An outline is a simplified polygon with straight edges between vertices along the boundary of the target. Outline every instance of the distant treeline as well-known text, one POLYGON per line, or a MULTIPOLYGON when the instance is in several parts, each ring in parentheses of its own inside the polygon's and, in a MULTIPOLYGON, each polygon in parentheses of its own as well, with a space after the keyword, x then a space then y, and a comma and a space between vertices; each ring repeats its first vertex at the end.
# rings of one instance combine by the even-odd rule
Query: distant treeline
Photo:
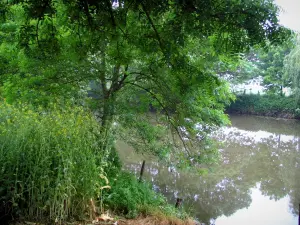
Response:
POLYGON ((295 98, 292 96, 269 95, 249 94, 251 95, 245 94, 237 95, 237 100, 227 107, 226 112, 233 114, 242 114, 257 115, 264 116, 277 117, 294 119, 300 119, 300 107, 296 105, 295 98))

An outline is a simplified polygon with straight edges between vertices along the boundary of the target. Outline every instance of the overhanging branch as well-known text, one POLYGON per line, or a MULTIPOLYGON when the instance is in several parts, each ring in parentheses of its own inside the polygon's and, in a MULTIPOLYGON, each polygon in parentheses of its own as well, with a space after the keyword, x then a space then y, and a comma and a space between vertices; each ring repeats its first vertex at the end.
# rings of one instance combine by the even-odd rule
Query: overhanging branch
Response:
POLYGON ((155 94, 148 89, 142 86, 135 83, 130 82, 126 82, 126 83, 139 88, 145 91, 151 95, 159 104, 163 109, 168 119, 168 120, 172 126, 175 130, 179 137, 183 145, 185 150, 187 153, 190 158, 191 156, 190 151, 189 151, 187 146, 183 139, 179 130, 175 124, 171 121, 171 117, 169 113, 163 103, 159 100, 155 94))

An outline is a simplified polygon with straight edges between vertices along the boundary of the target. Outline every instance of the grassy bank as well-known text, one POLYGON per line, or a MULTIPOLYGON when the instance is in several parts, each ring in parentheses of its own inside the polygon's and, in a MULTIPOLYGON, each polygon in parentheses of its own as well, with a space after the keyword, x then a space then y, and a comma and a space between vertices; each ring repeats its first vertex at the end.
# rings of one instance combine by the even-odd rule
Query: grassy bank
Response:
POLYGON ((262 95, 252 94, 248 95, 244 94, 245 95, 237 95, 237 99, 226 109, 227 113, 238 114, 242 114, 255 115, 275 117, 286 118, 293 119, 291 118, 300 119, 300 109, 296 106, 295 100, 293 96, 287 96, 289 97, 284 96, 274 95, 262 95))
POLYGON ((121 165, 114 147, 110 152, 104 152, 99 146, 101 140, 99 124, 94 118, 92 114, 79 107, 65 108, 57 108, 53 106, 51 110, 35 109, 25 105, 14 106, 3 103, 0 106, 0 170, 0 224, 8 224, 12 222, 37 221, 46 224, 63 224, 74 221, 91 221, 103 213, 108 211, 113 215, 118 215, 128 219, 137 218, 159 218, 163 221, 182 221, 174 224, 183 224, 188 219, 188 215, 181 210, 177 210, 174 206, 168 205, 165 198, 152 190, 151 185, 144 182, 138 182, 134 175, 121 171, 121 165))

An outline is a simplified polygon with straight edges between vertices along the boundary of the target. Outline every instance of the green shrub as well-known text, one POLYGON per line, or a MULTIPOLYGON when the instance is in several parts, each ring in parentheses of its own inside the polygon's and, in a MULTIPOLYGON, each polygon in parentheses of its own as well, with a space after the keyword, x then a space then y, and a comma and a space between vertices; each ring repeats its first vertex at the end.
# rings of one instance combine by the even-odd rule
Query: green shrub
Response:
POLYGON ((115 177, 111 177, 111 184, 110 182, 111 189, 104 191, 102 196, 106 208, 112 209, 115 213, 124 215, 128 218, 133 218, 139 215, 149 216, 154 215, 162 215, 168 217, 172 217, 177 218, 186 219, 190 216, 182 209, 178 210, 174 206, 167 203, 166 198, 159 194, 154 191, 149 183, 145 182, 139 182, 134 175, 124 171, 120 171, 119 173, 115 174, 115 177))
POLYGON ((131 218, 136 216, 139 214, 142 207, 149 206, 157 207, 163 203, 167 204, 166 203, 164 198, 158 194, 153 191, 150 185, 146 183, 142 182, 138 182, 135 176, 127 172, 121 171, 115 178, 111 180, 110 187, 111 185, 111 190, 107 191, 103 196, 105 206, 111 209, 118 213, 121 213, 131 218))
POLYGON ((83 108, 75 107, 71 109, 57 110, 54 105, 50 113, 41 109, 34 111, 23 105, 15 107, 1 102, 0 111, 0 213, 0 218, 5 215, 21 216, 33 220, 42 220, 59 221, 76 216, 81 217, 87 209, 89 199, 98 195, 103 181, 100 176, 102 172, 102 161, 104 153, 98 148, 100 140, 98 123, 91 114, 84 112, 83 108))
POLYGON ((249 95, 238 95, 236 101, 231 104, 226 110, 230 113, 234 113, 249 114, 266 116, 281 117, 291 118, 295 118, 299 117, 296 110, 297 106, 293 96, 287 96, 289 97, 277 95, 259 95, 251 94, 249 95))

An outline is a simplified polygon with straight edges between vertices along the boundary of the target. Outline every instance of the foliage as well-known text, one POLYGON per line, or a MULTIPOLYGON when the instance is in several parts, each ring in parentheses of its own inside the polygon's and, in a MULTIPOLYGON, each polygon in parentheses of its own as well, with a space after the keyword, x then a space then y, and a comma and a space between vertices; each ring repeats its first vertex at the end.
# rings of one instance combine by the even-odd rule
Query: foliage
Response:
MULTIPOLYGON (((168 128, 172 134, 188 140, 183 146, 176 148, 174 143, 165 147, 173 159, 184 159, 188 167, 192 166, 200 156, 209 133, 215 127, 229 123, 223 112, 224 106, 233 98, 226 83, 218 77, 215 68, 222 61, 225 65, 237 58, 235 54, 248 49, 255 44, 265 46, 267 40, 276 43, 282 41, 289 32, 279 25, 276 17, 278 8, 271 0, 239 1, 224 2, 220 0, 210 1, 202 0, 180 1, 118 1, 118 6, 111 5, 111 1, 72 0, 22 1, 0 1, 5 6, 1 26, 0 47, 5 69, 1 71, 1 94, 10 102, 19 100, 47 105, 54 96, 77 99, 86 90, 91 79, 98 86, 88 92, 96 98, 92 104, 97 112, 101 123, 101 139, 100 148, 110 150, 114 134, 124 129, 114 129, 113 124, 121 126, 131 125, 129 133, 145 133, 146 143, 139 149, 152 149, 152 153, 159 152, 161 145, 154 144, 149 148, 146 145, 160 139, 152 133, 153 128, 141 125, 142 115, 149 110, 149 104, 164 117, 163 129, 168 128), (191 153, 191 146, 198 146, 195 151, 191 153)), ((151 125, 151 120, 146 122, 151 125)))
POLYGON ((263 76, 263 84, 267 89, 271 93, 283 95, 283 87, 290 87, 290 81, 284 74, 284 62, 285 58, 289 53, 292 49, 292 40, 289 40, 281 45, 275 46, 270 47, 267 52, 262 51, 258 52, 258 58, 259 60, 258 67, 261 71, 261 76, 263 76))
POLYGON ((251 48, 247 53, 243 54, 241 54, 240 59, 237 63, 238 64, 232 64, 236 66, 230 67, 224 71, 220 71, 220 76, 225 78, 227 80, 232 84, 240 84, 250 80, 257 77, 261 75, 258 66, 256 65, 258 60, 257 57, 255 48, 251 48))
POLYGON ((296 98, 298 105, 300 102, 300 57, 300 44, 299 35, 295 41, 295 46, 287 57, 284 63, 286 75, 292 82, 292 87, 293 87, 296 98))
POLYGON ((30 106, 22 104, 14 106, 2 102, 0 108, 0 133, 1 153, 0 162, 1 167, 0 180, 0 217, 11 215, 35 220, 42 220, 59 221, 72 218, 81 218, 87 212, 89 199, 99 195, 100 189, 104 183, 100 176, 103 170, 106 153, 99 149, 99 125, 90 113, 84 112, 82 108, 77 107, 58 109, 53 105, 50 111, 41 110, 33 111, 30 106))
MULTIPOLYGON (((79 215, 79 211, 85 210, 87 199, 98 194, 101 188, 100 169, 110 163, 108 159, 113 159, 114 170, 118 171, 117 159, 113 146, 116 137, 121 137, 142 152, 148 151, 168 160, 178 162, 187 167, 214 161, 217 152, 213 149, 209 149, 209 133, 219 126, 230 123, 224 112, 224 105, 229 104, 233 97, 226 82, 219 78, 215 69, 220 63, 226 66, 237 58, 237 53, 247 50, 254 45, 265 46, 267 41, 274 43, 281 42, 290 32, 280 26, 276 17, 278 8, 271 0, 238 1, 204 0, 176 1, 134 1, 128 0, 118 1, 118 6, 113 5, 111 1, 77 0, 28 0, 8 1, 0 0, 0 96, 8 103, 22 102, 31 103, 36 109, 40 106, 50 107, 51 112, 40 110, 19 112, 17 108, 6 106, 13 112, 19 113, 13 121, 20 121, 20 125, 10 127, 8 120, 4 122, 4 129, 12 129, 12 132, 3 134, 3 163, 7 162, 5 169, 9 175, 15 176, 17 170, 23 172, 21 179, 15 177, 8 179, 3 175, 0 182, 4 182, 5 193, 9 193, 9 188, 13 188, 13 195, 4 200, 13 204, 3 206, 14 210, 16 206, 26 216, 41 218, 48 216, 52 219, 63 219, 68 216, 79 215), (100 125, 92 118, 78 109, 61 111, 52 108, 51 103, 58 98, 63 101, 86 105, 93 109, 100 125), (147 116, 150 107, 157 114, 158 122, 154 122, 152 117, 147 116), (77 116, 81 115, 87 120, 79 123, 77 116), (180 145, 176 141, 175 136, 179 137, 180 145), (24 154, 29 160, 22 161, 24 154), (17 162, 18 167, 13 167, 13 162, 17 162), (87 93, 94 98, 88 100, 87 93), (32 113, 32 120, 28 117, 28 113, 32 113), (48 176, 50 181, 44 184, 48 176), (63 111, 63 118, 58 120, 63 111)), ((113 183, 116 187, 116 192, 111 192, 115 202, 108 202, 117 209, 135 213, 136 205, 148 203, 153 196, 148 190, 128 177, 128 182, 120 178, 120 182, 113 183), (123 197, 118 206, 115 197, 119 195, 123 197)))
POLYGON ((135 176, 127 172, 122 171, 109 178, 113 181, 110 183, 111 189, 102 193, 103 200, 105 207, 111 209, 116 213, 125 215, 128 218, 133 218, 138 216, 142 214, 146 215, 150 215, 157 214, 157 211, 159 208, 161 215, 173 217, 184 219, 188 218, 188 214, 182 210, 175 209, 175 207, 168 204, 165 198, 161 195, 156 193, 148 183, 144 182, 138 182, 135 176))
POLYGON ((153 191, 149 185, 145 183, 139 183, 135 177, 127 172, 119 172, 112 180, 111 185, 111 190, 106 191, 103 196, 104 204, 109 208, 116 212, 121 213, 131 218, 139 215, 139 212, 142 206, 150 206, 157 207, 165 202, 164 198, 153 191))
POLYGON ((285 41, 279 45, 273 45, 269 43, 266 48, 253 47, 250 51, 245 54, 241 54, 241 59, 236 67, 231 67, 231 70, 226 70, 221 72, 220 74, 222 77, 226 77, 227 80, 234 84, 240 84, 253 79, 261 77, 263 78, 263 82, 261 83, 265 88, 269 94, 274 94, 283 95, 283 87, 291 87, 291 78, 285 75, 284 62, 287 56, 293 48, 293 38, 290 38, 285 41))
POLYGON ((168 216, 186 217, 186 213, 177 211, 172 206, 168 205, 163 197, 153 191, 150 185, 146 183, 139 183, 133 175, 120 171, 121 164, 114 148, 109 152, 104 152, 99 146, 100 139, 99 124, 90 113, 85 112, 83 108, 63 106, 63 108, 53 104, 48 110, 42 108, 33 110, 34 107, 22 104, 14 106, 2 102, 0 110, 1 117, 0 126, 1 157, 0 162, 1 166, 0 181, 0 196, 1 202, 0 209, 1 223, 7 217, 14 216, 41 221, 60 221, 85 218, 90 212, 90 199, 99 197, 101 210, 110 209, 123 214, 131 218, 144 213, 152 214, 157 207, 161 208, 163 215, 168 216), (109 184, 110 190, 101 189, 109 184))
POLYGON ((236 101, 227 108, 227 112, 232 113, 251 114, 255 115, 268 116, 276 117, 293 118, 298 118, 299 114, 297 112, 297 106, 293 96, 289 96, 267 95, 261 95, 251 94, 249 95, 238 95, 236 101))

